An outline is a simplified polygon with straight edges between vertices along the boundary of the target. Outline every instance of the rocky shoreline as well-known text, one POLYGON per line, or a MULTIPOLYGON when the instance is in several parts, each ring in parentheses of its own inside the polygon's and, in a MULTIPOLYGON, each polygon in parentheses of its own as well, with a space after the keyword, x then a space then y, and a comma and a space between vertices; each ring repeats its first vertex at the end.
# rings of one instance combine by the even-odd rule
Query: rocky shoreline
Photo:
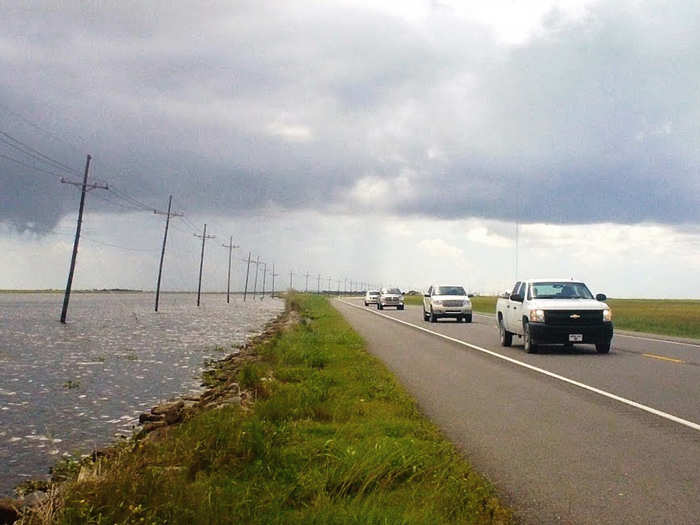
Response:
MULTIPOLYGON (((254 403, 254 393, 241 388, 240 384, 235 380, 240 369, 246 363, 258 360, 256 348, 299 320, 298 313, 286 308, 282 314, 266 324, 262 332, 224 358, 210 363, 211 367, 203 372, 202 393, 197 395, 184 395, 153 407, 139 416, 141 427, 127 442, 136 448, 143 440, 158 439, 170 426, 182 423, 201 411, 221 409, 226 406, 235 405, 247 411, 254 403)), ((49 523, 60 505, 62 489, 66 482, 87 475, 101 458, 107 458, 121 452, 125 443, 117 443, 96 451, 70 468, 62 467, 60 462, 52 468, 50 481, 36 480, 24 482, 16 488, 19 498, 0 498, 0 524, 49 523)))

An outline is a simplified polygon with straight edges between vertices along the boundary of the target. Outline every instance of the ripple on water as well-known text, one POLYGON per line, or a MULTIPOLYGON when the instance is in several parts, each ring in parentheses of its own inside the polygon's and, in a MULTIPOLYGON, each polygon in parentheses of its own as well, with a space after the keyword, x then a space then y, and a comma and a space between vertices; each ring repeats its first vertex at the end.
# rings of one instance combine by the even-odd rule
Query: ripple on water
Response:
POLYGON ((284 304, 280 300, 250 301, 244 303, 236 296, 228 306, 223 295, 204 295, 204 306, 198 309, 191 294, 162 294, 159 313, 152 312, 153 295, 144 294, 73 294, 67 326, 56 322, 62 299, 59 294, 0 294, 0 346, 2 353, 0 383, 0 429, 12 429, 0 431, 0 472, 9 473, 0 477, 0 496, 12 494, 12 488, 24 478, 44 476, 59 455, 88 453, 95 447, 110 443, 115 435, 128 434, 137 423, 139 413, 176 393, 196 392, 200 387, 200 376, 205 358, 222 358, 227 352, 214 351, 216 346, 240 345, 260 332, 265 323, 282 311, 284 304))

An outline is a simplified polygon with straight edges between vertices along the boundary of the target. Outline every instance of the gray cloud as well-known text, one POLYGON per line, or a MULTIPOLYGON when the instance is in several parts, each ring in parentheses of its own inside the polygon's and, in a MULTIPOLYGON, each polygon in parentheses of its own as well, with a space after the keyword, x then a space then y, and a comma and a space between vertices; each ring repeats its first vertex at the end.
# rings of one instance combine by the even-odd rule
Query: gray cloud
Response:
MULTIPOLYGON (((648 2, 597 5, 584 20, 569 22, 551 13, 544 34, 518 47, 500 47, 486 29, 460 21, 441 8, 421 26, 366 10, 297 3, 281 7, 272 2, 212 2, 196 8, 186 4, 125 2, 56 8, 40 3, 10 5, 0 25, 0 65, 9 80, 0 87, 0 128, 71 166, 79 175, 86 152, 95 156, 95 177, 106 179, 152 206, 161 206, 171 192, 189 211, 232 215, 273 203, 292 209, 346 210, 376 204, 352 200, 359 182, 368 177, 390 183, 400 177, 413 191, 388 195, 381 203, 386 211, 441 217, 465 217, 570 223, 648 221, 680 225, 700 222, 699 119, 700 7, 693 2, 648 2), (16 111, 61 138, 41 132, 9 111, 16 111)), ((0 221, 25 226, 50 227, 64 214, 75 210, 76 192, 57 184, 56 177, 34 172, 0 158, 0 221)), ((124 202, 110 193, 108 200, 90 199, 92 208, 119 211, 124 202)), ((0 153, 22 158, 0 143, 0 153)))

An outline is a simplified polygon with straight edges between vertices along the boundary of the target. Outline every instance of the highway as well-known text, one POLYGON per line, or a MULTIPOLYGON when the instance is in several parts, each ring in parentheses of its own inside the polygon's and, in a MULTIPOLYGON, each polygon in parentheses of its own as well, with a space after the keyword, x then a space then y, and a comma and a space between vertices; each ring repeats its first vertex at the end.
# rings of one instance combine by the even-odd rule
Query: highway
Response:
POLYGON ((421 306, 406 306, 405 311, 366 309, 360 300, 345 299, 332 302, 365 340, 369 351, 381 359, 415 398, 425 414, 456 444, 478 471, 486 475, 524 523, 655 523, 696 524, 700 522, 700 346, 699 342, 652 338, 625 333, 616 334, 610 354, 597 354, 593 346, 541 347, 538 354, 525 354, 517 337, 510 348, 500 347, 494 316, 475 314, 473 323, 467 324, 447 320, 436 323, 423 322, 421 306))

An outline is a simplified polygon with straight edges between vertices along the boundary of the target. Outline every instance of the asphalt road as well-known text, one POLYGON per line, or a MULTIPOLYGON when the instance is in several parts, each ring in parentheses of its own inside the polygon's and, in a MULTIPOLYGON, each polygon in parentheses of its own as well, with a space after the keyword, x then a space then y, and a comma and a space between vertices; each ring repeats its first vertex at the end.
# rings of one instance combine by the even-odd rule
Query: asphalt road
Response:
POLYGON ((333 303, 367 342, 368 349, 387 365, 417 400, 422 409, 466 455, 475 468, 488 477, 524 523, 636 523, 700 524, 700 344, 616 335, 609 355, 598 355, 593 346, 541 347, 538 354, 525 354, 517 337, 512 348, 500 347, 494 317, 475 315, 471 325, 448 320, 432 323, 423 321, 421 307, 407 306, 405 311, 366 309, 358 299, 333 303))

